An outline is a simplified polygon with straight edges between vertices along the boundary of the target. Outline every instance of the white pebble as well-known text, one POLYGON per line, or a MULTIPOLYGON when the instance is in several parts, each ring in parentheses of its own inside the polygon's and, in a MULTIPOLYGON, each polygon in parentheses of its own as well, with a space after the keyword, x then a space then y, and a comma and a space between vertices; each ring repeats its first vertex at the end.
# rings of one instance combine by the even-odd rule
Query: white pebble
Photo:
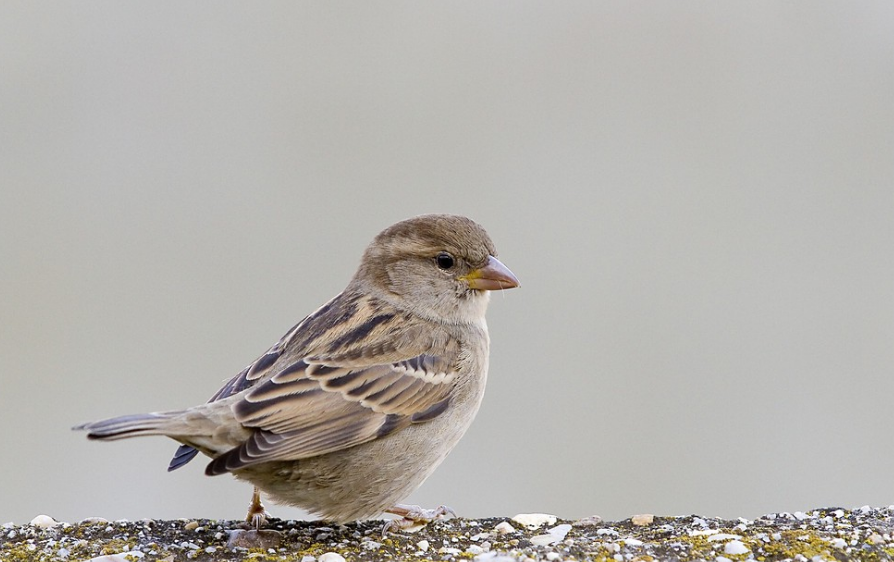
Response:
POLYGON ((425 540, 422 540, 418 542, 417 541, 416 545, 419 551, 424 552, 425 552, 429 549, 430 545, 429 541, 425 540))
POLYGON ((135 558, 141 558, 144 553, 130 552, 124 552, 110 555, 105 555, 92 558, 85 562, 129 562, 135 558))
POLYGON ((481 554, 485 552, 483 548, 477 545, 470 545, 466 550, 466 552, 471 554, 473 555, 477 555, 481 554))
POLYGON ((540 513, 522 513, 513 517, 512 520, 532 530, 542 526, 545 524, 552 525, 557 521, 557 517, 553 515, 540 513))
POLYGON ((505 554, 501 554, 495 551, 486 552, 479 555, 474 558, 475 562, 519 562, 519 559, 505 554))
POLYGON ((495 531, 502 535, 508 534, 517 531, 508 521, 503 521, 495 526, 495 531))
POLYGON ((831 546, 834 548, 839 549, 843 549, 847 547, 847 544, 845 540, 841 538, 835 538, 830 541, 831 546))
POLYGON ((556 538, 551 535, 547 534, 538 535, 531 537, 530 542, 535 545, 540 546, 545 546, 555 544, 553 543, 558 542, 556 538))
POLYGON ((627 537, 629 538, 623 539, 626 546, 640 546, 644 545, 642 541, 631 537, 627 537))
POLYGON ((715 558, 715 562, 732 562, 732 560, 723 556, 718 556, 715 558))
POLYGON ((30 525, 45 529, 53 527, 60 524, 52 518, 46 515, 40 514, 30 521, 30 525))
POLYGON ((555 552, 550 552, 546 554, 546 559, 551 562, 555 561, 556 560, 561 559, 561 555, 559 553, 555 552))
POLYGON ((708 541, 711 542, 720 541, 724 541, 732 539, 741 539, 742 537, 738 535, 723 533, 717 533, 712 535, 708 537, 708 541))
POLYGON ((725 544, 724 549, 724 554, 735 555, 739 555, 749 553, 750 549, 742 542, 738 540, 731 540, 725 544))
POLYGON ((531 538, 531 543, 542 546, 554 544, 563 540, 567 534, 571 529, 571 525, 567 524, 562 524, 548 530, 547 534, 535 536, 531 538))
POLYGON ((548 530, 548 533, 558 537, 562 541, 568 533, 573 527, 569 524, 562 524, 554 527, 548 530))
POLYGON ((330 551, 323 554, 318 557, 318 562, 346 562, 343 556, 335 552, 330 551))

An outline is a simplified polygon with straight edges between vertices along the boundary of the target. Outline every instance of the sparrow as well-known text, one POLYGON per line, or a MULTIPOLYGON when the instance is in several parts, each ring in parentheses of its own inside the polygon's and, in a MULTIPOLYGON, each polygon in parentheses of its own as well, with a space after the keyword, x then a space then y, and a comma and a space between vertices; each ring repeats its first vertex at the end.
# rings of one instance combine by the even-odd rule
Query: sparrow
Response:
POLYGON ((421 485, 452 450, 473 421, 484 395, 488 368, 489 338, 485 317, 490 291, 519 287, 518 278, 498 260, 495 246, 482 226, 463 216, 430 213, 398 222, 378 234, 364 252, 358 269, 344 290, 294 326, 277 343, 220 388, 207 403, 186 409, 123 416, 77 425, 90 439, 111 440, 148 435, 164 435, 181 443, 167 470, 178 469, 201 453, 211 458, 204 472, 210 476, 228 473, 255 486, 247 519, 259 527, 267 517, 260 491, 279 503, 300 507, 326 520, 338 523, 370 518, 386 512, 398 515, 397 526, 408 526, 453 512, 444 506, 430 510, 398 503, 421 485))

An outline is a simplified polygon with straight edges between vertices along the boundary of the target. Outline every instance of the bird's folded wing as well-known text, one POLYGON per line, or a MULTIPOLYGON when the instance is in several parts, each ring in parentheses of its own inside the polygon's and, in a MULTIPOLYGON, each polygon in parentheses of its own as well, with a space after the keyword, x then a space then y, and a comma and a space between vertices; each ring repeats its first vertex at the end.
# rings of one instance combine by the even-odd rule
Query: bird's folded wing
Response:
MULTIPOLYGON (((209 403, 224 399, 237 394, 257 383, 278 360, 289 340, 299 328, 304 320, 288 331, 275 345, 236 375, 227 381, 208 401, 209 403)), ((180 445, 170 462, 167 471, 173 471, 188 463, 198 454, 198 450, 188 445, 180 445)))
POLYGON ((251 437, 240 446, 218 457, 207 466, 206 474, 218 474, 262 462, 307 458, 340 450, 382 437, 415 423, 425 422, 441 414, 448 406, 456 375, 451 371, 455 363, 455 355, 446 351, 442 356, 423 354, 401 361, 363 366, 344 366, 331 359, 309 357, 295 362, 253 385, 233 407, 237 419, 243 426, 255 429, 251 437))

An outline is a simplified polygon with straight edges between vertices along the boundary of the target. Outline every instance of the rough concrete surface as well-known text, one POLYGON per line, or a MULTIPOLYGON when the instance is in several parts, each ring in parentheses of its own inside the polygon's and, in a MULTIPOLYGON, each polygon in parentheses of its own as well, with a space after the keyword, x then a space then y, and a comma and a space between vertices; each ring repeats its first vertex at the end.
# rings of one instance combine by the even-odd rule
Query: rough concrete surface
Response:
POLYGON ((382 521, 365 521, 337 527, 318 522, 271 520, 259 533, 236 521, 174 520, 108 521, 98 518, 64 524, 42 514, 26 525, 5 524, 0 531, 0 561, 9 562, 28 560, 91 560, 96 562, 151 561, 225 561, 238 560, 320 562, 342 562, 346 560, 468 560, 498 562, 513 560, 618 560, 716 560, 720 562, 746 560, 817 562, 824 560, 894 560, 894 506, 879 508, 826 508, 805 512, 770 514, 754 520, 725 520, 696 516, 663 517, 646 514, 615 522, 603 522, 597 516, 571 521, 544 514, 531 514, 474 520, 457 518, 435 522, 414 532, 398 531, 382 535, 382 521))

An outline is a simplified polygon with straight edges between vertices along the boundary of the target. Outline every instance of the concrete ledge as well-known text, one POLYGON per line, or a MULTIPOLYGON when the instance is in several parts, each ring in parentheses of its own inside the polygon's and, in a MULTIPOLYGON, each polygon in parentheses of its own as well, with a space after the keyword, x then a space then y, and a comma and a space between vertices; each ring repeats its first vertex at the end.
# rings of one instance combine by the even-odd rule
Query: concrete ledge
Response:
POLYGON ((499 562, 514 560, 675 560, 789 560, 818 562, 822 560, 894 560, 894 507, 853 509, 827 508, 804 512, 771 514, 755 520, 725 520, 697 516, 667 517, 640 515, 619 522, 603 522, 596 517, 572 521, 541 514, 472 520, 460 518, 436 522, 415 532, 393 532, 382 536, 383 521, 365 521, 337 527, 318 522, 271 520, 259 536, 237 521, 181 520, 108 521, 96 518, 72 524, 56 522, 43 515, 26 525, 5 524, 0 530, 0 559, 4 562, 58 560, 93 560, 97 562, 152 561, 185 561, 286 560, 300 562, 339 562, 355 560, 469 560, 499 562))

